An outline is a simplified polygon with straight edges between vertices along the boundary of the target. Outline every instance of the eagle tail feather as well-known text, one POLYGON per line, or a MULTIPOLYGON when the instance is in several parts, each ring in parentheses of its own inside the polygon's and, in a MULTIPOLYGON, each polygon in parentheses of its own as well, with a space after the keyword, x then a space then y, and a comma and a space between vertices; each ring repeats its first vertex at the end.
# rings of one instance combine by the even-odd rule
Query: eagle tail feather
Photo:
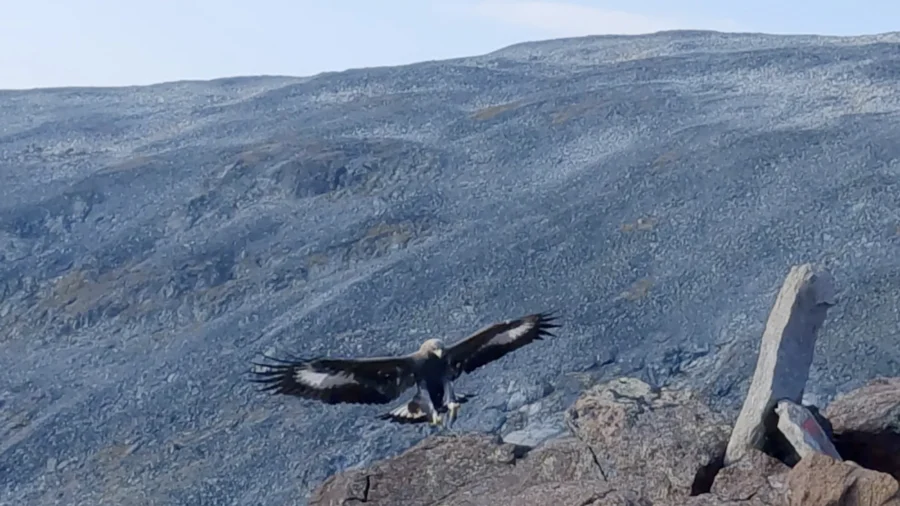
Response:
POLYGON ((428 421, 428 417, 425 411, 421 409, 419 396, 418 395, 409 402, 398 406, 387 412, 377 415, 377 419, 391 421, 400 424, 419 424, 428 421))

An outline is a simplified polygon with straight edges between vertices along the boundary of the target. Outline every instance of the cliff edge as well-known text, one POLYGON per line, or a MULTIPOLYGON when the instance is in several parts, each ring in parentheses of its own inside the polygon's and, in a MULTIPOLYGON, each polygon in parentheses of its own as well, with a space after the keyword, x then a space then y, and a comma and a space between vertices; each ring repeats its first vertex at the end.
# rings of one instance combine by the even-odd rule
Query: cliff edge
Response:
POLYGON ((430 436, 400 455, 329 477, 313 493, 308 504, 318 506, 365 504, 369 506, 452 506, 685 505, 824 505, 900 506, 900 378, 879 378, 834 400, 818 418, 832 428, 830 437, 843 457, 842 461, 817 452, 792 465, 763 451, 753 450, 730 466, 721 467, 732 427, 689 390, 654 388, 638 379, 623 377, 592 387, 584 393, 566 413, 569 433, 534 448, 506 443, 495 437, 471 434, 430 436))

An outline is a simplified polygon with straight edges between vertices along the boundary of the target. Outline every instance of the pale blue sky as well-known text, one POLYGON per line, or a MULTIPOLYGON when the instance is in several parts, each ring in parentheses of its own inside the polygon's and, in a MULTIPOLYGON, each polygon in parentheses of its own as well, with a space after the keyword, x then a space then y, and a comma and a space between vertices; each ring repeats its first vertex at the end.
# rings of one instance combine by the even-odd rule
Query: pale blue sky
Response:
POLYGON ((571 36, 610 33, 645 33, 659 30, 688 28, 777 33, 812 33, 832 35, 872 34, 900 30, 900 2, 884 0, 485 0, 0 0, 0 89, 58 86, 110 86, 257 74, 310 75, 329 70, 399 64, 485 53, 516 42, 571 36))

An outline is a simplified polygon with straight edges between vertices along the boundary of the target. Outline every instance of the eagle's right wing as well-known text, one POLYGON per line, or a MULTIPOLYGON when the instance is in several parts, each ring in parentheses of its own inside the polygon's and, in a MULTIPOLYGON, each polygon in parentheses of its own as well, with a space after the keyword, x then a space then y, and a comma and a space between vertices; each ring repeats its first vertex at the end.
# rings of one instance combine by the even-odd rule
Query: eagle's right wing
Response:
POLYGON ((356 358, 325 358, 305 359, 297 358, 281 359, 266 356, 272 363, 254 363, 259 369, 251 371, 257 377, 251 381, 264 384, 262 390, 316 400, 330 404, 345 403, 368 404, 384 404, 394 400, 415 383, 413 358, 408 355, 396 357, 356 358))
POLYGON ((547 336, 554 336, 552 330, 560 326, 556 321, 556 315, 552 311, 527 315, 513 320, 509 320, 492 324, 457 342, 446 348, 445 352, 451 364, 454 379, 463 373, 469 373, 481 367, 537 340, 541 340, 547 336))

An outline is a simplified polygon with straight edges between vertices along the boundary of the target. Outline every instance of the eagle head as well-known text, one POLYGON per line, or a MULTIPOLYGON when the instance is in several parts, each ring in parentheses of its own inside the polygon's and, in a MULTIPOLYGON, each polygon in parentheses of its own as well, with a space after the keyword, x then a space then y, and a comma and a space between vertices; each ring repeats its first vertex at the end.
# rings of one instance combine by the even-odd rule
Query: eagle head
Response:
POLYGON ((439 358, 441 358, 444 350, 444 346, 442 341, 439 339, 433 338, 425 341, 422 344, 419 351, 427 355, 433 355, 439 358))

